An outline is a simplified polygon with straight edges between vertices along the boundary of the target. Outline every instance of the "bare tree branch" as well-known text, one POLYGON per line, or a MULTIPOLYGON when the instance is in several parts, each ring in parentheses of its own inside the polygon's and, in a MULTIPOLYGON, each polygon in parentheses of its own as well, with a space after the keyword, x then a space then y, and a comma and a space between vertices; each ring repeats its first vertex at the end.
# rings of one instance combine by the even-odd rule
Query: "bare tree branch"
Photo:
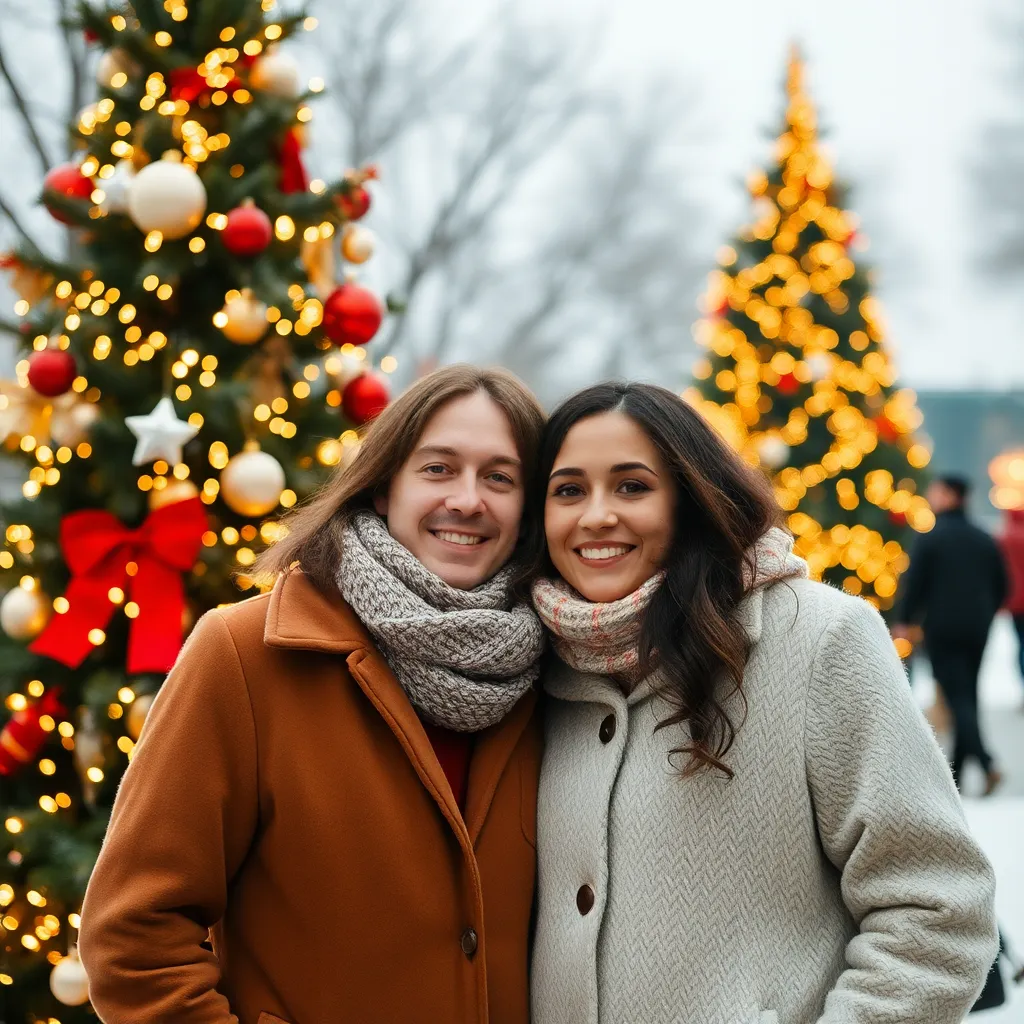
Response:
POLYGON ((49 171, 51 164, 45 147, 36 126, 34 118, 20 87, 4 55, 2 45, 0 45, 0 74, 8 88, 15 106, 18 111, 31 145, 38 158, 43 176, 49 171))
MULTIPOLYGON (((72 115, 81 109, 84 101, 84 88, 86 65, 86 55, 84 43, 80 32, 74 27, 73 16, 73 4, 68 0, 59 0, 60 18, 59 24, 65 50, 67 54, 70 77, 68 103, 68 113, 72 115)), ((73 150, 73 141, 69 135, 66 145, 67 157, 71 157, 73 150)))
POLYGON ((28 231, 24 227, 11 204, 0 193, 0 211, 7 219, 24 240, 38 252, 42 252, 42 250, 28 231))

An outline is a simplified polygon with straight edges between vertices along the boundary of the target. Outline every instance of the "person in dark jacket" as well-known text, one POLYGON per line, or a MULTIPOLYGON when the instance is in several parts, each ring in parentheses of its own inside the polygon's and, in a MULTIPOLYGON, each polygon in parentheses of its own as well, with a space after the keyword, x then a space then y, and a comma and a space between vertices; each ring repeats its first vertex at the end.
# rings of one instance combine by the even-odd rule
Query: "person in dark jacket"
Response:
POLYGON ((965 760, 976 758, 986 776, 985 795, 990 794, 1003 780, 981 738, 978 707, 978 676, 992 621, 1006 600, 1009 584, 1005 563, 995 539, 967 519, 965 508, 969 485, 964 478, 947 475, 932 482, 926 495, 937 517, 933 531, 921 535, 911 553, 910 567, 905 577, 898 632, 906 633, 910 625, 922 625, 926 651, 936 680, 953 715, 955 738, 951 769, 959 787, 965 760))

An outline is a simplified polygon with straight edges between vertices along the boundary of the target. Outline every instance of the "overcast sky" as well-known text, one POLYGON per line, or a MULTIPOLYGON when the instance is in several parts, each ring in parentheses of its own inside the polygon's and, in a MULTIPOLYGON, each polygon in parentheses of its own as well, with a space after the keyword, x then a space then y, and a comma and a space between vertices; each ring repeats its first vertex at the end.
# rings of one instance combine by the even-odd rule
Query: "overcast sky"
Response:
MULTIPOLYGON (((996 11, 1020 0, 858 0, 840 3, 791 0, 570 0, 568 7, 581 18, 608 17, 604 59, 608 73, 630 76, 636 68, 662 69, 694 81, 708 131, 695 184, 708 204, 716 238, 723 241, 745 216, 747 198, 736 183, 768 157, 765 129, 775 130, 781 108, 781 84, 790 40, 799 41, 808 59, 811 92, 817 103, 839 174, 853 185, 863 184, 864 231, 878 241, 866 255, 875 262, 890 329, 890 339, 905 380, 919 387, 1024 387, 1024 302, 986 284, 970 264, 975 243, 967 169, 981 124, 1001 103, 996 77, 1000 55, 995 26, 996 11)), ((550 3, 532 0, 540 18, 550 3)))

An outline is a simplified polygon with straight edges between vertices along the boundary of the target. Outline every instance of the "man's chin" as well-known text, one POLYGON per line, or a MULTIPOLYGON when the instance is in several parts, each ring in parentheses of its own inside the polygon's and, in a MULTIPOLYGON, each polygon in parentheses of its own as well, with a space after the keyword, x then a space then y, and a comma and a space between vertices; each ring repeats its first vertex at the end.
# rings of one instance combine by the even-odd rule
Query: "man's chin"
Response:
POLYGON ((470 590, 485 582, 495 574, 501 566, 486 565, 474 566, 434 559, 427 560, 423 559, 423 564, 432 572, 450 586, 456 589, 470 590))

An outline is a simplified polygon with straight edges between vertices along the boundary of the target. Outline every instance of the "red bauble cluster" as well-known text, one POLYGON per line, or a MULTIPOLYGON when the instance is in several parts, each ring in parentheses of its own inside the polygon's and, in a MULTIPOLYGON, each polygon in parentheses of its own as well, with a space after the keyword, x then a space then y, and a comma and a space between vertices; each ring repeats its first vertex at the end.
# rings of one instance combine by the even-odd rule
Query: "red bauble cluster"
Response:
POLYGON ((244 257, 253 257, 263 252, 269 245, 273 236, 272 224, 267 214, 249 200, 227 213, 227 222, 221 233, 221 239, 226 249, 235 256, 244 257))
POLYGON ((380 328, 383 318, 383 311, 379 300, 373 292, 357 284, 345 283, 334 290, 325 301, 322 321, 324 333, 336 344, 364 345, 372 339, 380 328))
POLYGON ((390 394, 386 382, 375 374, 364 374, 355 378, 346 385, 342 394, 342 407, 347 417, 359 426, 378 416, 388 404, 390 399, 390 394))
POLYGON ((55 349, 46 349, 33 353, 30 357, 27 375, 30 386, 39 394, 46 397, 56 397, 65 393, 70 389, 77 375, 77 368, 73 356, 66 351, 55 349))
MULTIPOLYGON (((47 191, 73 199, 89 199, 94 189, 91 180, 82 174, 78 165, 69 163, 52 168, 44 178, 44 202, 47 191)), ((54 218, 64 224, 73 224, 72 219, 62 212, 47 204, 47 209, 54 218)))
POLYGON ((55 690, 48 690, 39 702, 15 713, 7 723, 0 735, 0 776, 11 777, 32 761, 41 750, 49 734, 40 721, 45 715, 56 720, 65 716, 66 712, 61 705, 55 690))
POLYGON ((777 388, 778 392, 783 395, 790 396, 796 393, 800 387, 800 383, 796 376, 792 373, 785 373, 780 376, 777 388))

